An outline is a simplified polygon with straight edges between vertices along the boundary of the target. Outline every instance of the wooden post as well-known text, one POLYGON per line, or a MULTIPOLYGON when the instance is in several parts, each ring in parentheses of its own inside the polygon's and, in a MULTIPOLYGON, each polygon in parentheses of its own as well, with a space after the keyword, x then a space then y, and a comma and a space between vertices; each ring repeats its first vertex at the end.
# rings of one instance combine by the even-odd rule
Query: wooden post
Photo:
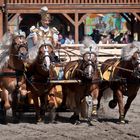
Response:
POLYGON ((134 22, 135 24, 134 16, 135 15, 131 14, 131 34, 134 38, 134 22))
POLYGON ((7 4, 7 0, 4 0, 4 26, 5 24, 4 28, 4 32, 7 32, 8 30, 8 15, 7 4))
POLYGON ((79 30, 78 17, 78 13, 76 11, 75 16, 75 43, 78 44, 79 42, 79 37, 78 39, 79 35, 79 30))
POLYGON ((3 35, 3 14, 4 10, 3 12, 4 9, 3 8, 4 0, 1 0, 0 3, 0 41, 3 35))
POLYGON ((1 10, 0 13, 0 41, 3 35, 3 14, 1 10))

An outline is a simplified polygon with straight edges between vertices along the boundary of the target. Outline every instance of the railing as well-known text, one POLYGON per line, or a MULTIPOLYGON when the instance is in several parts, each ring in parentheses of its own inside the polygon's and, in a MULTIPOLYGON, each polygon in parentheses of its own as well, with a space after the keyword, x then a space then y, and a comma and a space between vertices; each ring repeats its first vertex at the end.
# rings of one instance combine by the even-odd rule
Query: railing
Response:
POLYGON ((51 4, 140 4, 140 0, 7 0, 7 3, 10 4, 30 4, 32 3, 37 4, 42 4, 46 3, 51 4))
MULTIPOLYGON (((128 44, 98 44, 97 47, 98 45, 99 49, 98 61, 102 62, 106 60, 106 59, 113 58, 119 58, 121 54, 121 49, 127 45, 128 44)), ((82 45, 84 44, 76 44, 68 45, 70 44, 65 44, 61 46, 62 50, 65 50, 68 54, 69 52, 69 54, 71 58, 71 60, 75 60, 80 58, 80 47, 84 46, 82 45)))

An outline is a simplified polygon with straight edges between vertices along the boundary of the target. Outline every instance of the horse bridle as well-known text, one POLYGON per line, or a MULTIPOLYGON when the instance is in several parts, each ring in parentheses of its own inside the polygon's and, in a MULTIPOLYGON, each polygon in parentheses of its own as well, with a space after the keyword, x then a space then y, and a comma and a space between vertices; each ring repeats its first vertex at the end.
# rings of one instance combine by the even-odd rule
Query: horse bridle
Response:
POLYGON ((93 69, 95 71, 97 67, 96 61, 96 57, 97 58, 95 53, 93 52, 88 52, 83 55, 83 60, 82 67, 84 65, 83 69, 83 73, 84 75, 84 70, 89 66, 91 66, 93 69), (85 56, 88 54, 90 57, 86 60, 85 61, 85 56), (91 57, 92 53, 95 57, 94 58, 94 62, 92 59, 92 55, 91 57))

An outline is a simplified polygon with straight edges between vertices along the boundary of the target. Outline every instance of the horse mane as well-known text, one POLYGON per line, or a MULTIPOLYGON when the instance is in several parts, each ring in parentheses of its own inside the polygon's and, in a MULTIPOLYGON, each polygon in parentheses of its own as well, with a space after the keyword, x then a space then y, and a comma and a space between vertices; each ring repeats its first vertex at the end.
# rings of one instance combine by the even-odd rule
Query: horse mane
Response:
POLYGON ((1 49, 2 53, 0 53, 0 69, 4 67, 6 63, 7 65, 9 58, 9 50, 2 50, 1 49))
POLYGON ((0 44, 0 53, 1 51, 0 56, 0 69, 4 67, 6 63, 7 65, 9 58, 9 51, 11 47, 13 38, 13 36, 10 32, 6 32, 3 36, 0 44))
POLYGON ((80 50, 81 54, 83 54, 87 52, 90 52, 90 48, 91 48, 91 52, 94 52, 97 56, 98 54, 98 47, 96 43, 95 43, 93 39, 92 41, 92 38, 88 36, 85 36, 83 41, 82 42, 84 46, 80 46, 80 50))
POLYGON ((134 53, 138 51, 140 52, 140 42, 138 41, 132 41, 134 42, 130 43, 126 46, 122 48, 121 53, 121 57, 122 59, 127 61, 131 59, 134 53))

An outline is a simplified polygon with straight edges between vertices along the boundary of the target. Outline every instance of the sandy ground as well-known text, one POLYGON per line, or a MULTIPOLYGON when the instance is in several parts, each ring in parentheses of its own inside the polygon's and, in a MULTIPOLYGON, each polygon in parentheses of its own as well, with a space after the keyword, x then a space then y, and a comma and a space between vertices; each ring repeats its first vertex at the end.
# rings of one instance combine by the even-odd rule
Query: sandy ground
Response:
POLYGON ((101 140, 140 140, 140 90, 138 94, 138 95, 132 104, 132 105, 126 117, 126 120, 130 120, 125 124, 119 124, 117 123, 118 115, 118 109, 111 110, 108 106, 108 100, 103 99, 102 102, 101 108, 99 111, 99 116, 100 118, 98 122, 95 122, 93 126, 89 126, 88 124, 84 122, 78 125, 74 125, 69 122, 69 118, 71 114, 72 113, 59 113, 58 123, 54 124, 46 123, 35 124, 35 122, 34 113, 26 113, 22 116, 21 121, 19 124, 14 124, 10 122, 10 112, 9 115, 9 123, 6 125, 0 125, 0 140, 44 140, 42 139, 49 140, 101 140))

